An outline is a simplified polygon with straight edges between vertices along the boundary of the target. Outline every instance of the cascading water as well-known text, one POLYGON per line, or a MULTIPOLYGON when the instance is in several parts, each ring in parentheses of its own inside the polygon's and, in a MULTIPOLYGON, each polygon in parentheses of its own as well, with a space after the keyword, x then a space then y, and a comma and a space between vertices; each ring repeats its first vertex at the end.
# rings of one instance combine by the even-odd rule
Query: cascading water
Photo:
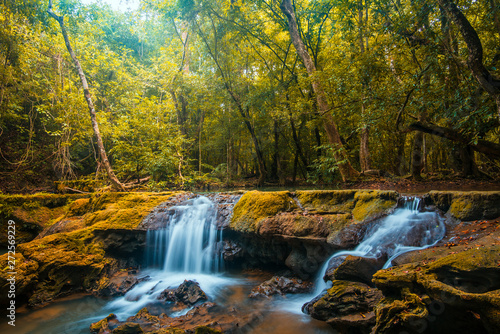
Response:
POLYGON ((207 294, 213 294, 223 287, 232 283, 229 279, 222 277, 219 273, 223 265, 221 253, 218 248, 222 237, 222 232, 217 230, 216 225, 217 212, 214 203, 204 196, 190 200, 184 205, 175 206, 169 209, 166 216, 157 218, 163 220, 164 227, 157 230, 148 230, 146 243, 147 247, 145 260, 147 276, 145 280, 129 291, 122 297, 108 304, 108 309, 122 318, 128 317, 147 305, 153 305, 158 303, 158 296, 166 289, 175 288, 185 280, 196 280, 207 294))
POLYGON ((320 271, 315 283, 315 295, 321 293, 327 286, 323 279, 330 262, 333 258, 350 255, 371 258, 379 258, 386 255, 388 259, 383 267, 384 269, 390 267, 393 259, 409 251, 424 249, 434 245, 443 238, 445 231, 443 220, 436 212, 426 212, 421 210, 422 203, 420 197, 401 197, 402 207, 398 207, 392 214, 386 217, 378 224, 368 231, 365 238, 354 250, 337 252, 325 263, 320 271))
POLYGON ((158 267, 166 273, 217 273, 221 269, 222 263, 221 254, 217 254, 217 241, 221 241, 222 233, 216 229, 216 211, 212 202, 207 197, 198 197, 185 205, 173 207, 175 213, 169 225, 159 230, 148 230, 146 244, 151 246, 146 251, 146 260, 148 267, 158 267))

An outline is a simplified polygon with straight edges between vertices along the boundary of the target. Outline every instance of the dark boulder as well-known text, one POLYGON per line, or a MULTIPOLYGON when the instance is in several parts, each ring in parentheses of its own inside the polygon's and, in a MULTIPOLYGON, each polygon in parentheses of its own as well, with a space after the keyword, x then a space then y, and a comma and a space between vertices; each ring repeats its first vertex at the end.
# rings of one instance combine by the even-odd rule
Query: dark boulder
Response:
POLYGON ((387 259, 386 257, 374 258, 368 258, 357 256, 348 255, 341 264, 340 264, 334 269, 329 268, 325 276, 330 280, 344 280, 363 283, 368 285, 373 286, 372 279, 373 275, 379 270, 382 269, 387 259))
POLYGON ((160 299, 177 303, 181 303, 187 305, 193 305, 200 301, 206 301, 208 298, 204 291, 200 288, 199 283, 189 280, 185 280, 178 288, 174 289, 166 289, 160 294, 159 299, 160 299))
POLYGON ((325 295, 319 296, 303 306, 303 311, 309 314, 314 318, 320 320, 325 321, 334 328, 341 333, 370 333, 376 319, 374 309, 377 304, 383 297, 381 291, 362 283, 345 281, 335 280, 325 295))

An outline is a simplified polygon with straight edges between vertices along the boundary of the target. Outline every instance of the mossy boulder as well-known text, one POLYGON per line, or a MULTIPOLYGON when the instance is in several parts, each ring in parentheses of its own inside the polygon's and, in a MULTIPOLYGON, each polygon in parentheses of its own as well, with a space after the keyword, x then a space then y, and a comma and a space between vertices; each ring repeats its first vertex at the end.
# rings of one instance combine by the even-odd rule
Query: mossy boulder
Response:
POLYGON ((89 195, 68 195, 46 194, 41 193, 32 195, 12 195, 0 194, 0 246, 5 246, 7 241, 7 226, 9 220, 13 220, 16 224, 16 242, 20 243, 29 241, 33 239, 45 228, 50 226, 59 220, 66 214, 69 204, 75 201, 88 196, 89 195))
POLYGON ((396 207, 399 196, 397 192, 393 191, 377 190, 361 190, 356 192, 354 200, 355 200, 355 206, 352 211, 353 217, 356 221, 361 222, 376 218, 386 214, 396 207))
POLYGON ((139 334, 144 333, 144 332, 139 324, 135 323, 126 323, 122 325, 121 325, 114 329, 111 333, 116 334, 139 334))
POLYGON ((234 207, 233 214, 229 227, 237 232, 252 233, 257 232, 260 221, 268 217, 274 216, 281 212, 290 211, 299 208, 288 191, 270 192, 251 191, 246 193, 242 196, 234 207))
POLYGON ((301 229, 310 230, 313 225, 323 224, 332 232, 338 232, 341 228, 350 223, 364 222, 386 214, 397 205, 398 193, 394 191, 364 190, 339 190, 337 191, 298 191, 293 194, 287 191, 279 192, 268 192, 252 191, 244 194, 235 206, 231 221, 230 228, 236 231, 248 233, 259 233, 259 229, 265 232, 271 230, 288 231, 284 234, 291 235, 309 234, 301 229), (272 218, 281 221, 268 229, 265 225, 270 224, 272 218), (295 212, 308 217, 304 219, 292 214, 285 213, 295 212), (300 207, 295 201, 292 195, 295 195, 300 207), (289 223, 292 218, 293 223, 289 223))
POLYGON ((305 210, 318 213, 351 213, 355 205, 355 198, 356 190, 310 190, 306 191, 296 191, 295 196, 305 210))
POLYGON ((448 213, 451 216, 461 221, 470 221, 484 219, 492 219, 500 217, 500 191, 473 191, 469 192, 451 191, 430 191, 427 196, 427 202, 434 205, 441 210, 448 213))
POLYGON ((341 333, 371 333, 371 328, 375 323, 375 316, 374 309, 377 304, 383 297, 382 293, 378 290, 362 283, 339 280, 332 281, 332 287, 328 289, 326 294, 318 297, 303 306, 303 310, 310 314, 313 318, 325 321, 341 333))
POLYGON ((383 291, 386 299, 377 306, 377 324, 374 330, 378 333, 396 333, 403 331, 410 333, 417 333, 421 325, 425 324, 427 333, 458 332, 469 333, 497 333, 500 325, 500 247, 499 242, 481 247, 467 248, 461 252, 452 251, 434 260, 411 263, 377 272, 374 276, 373 281, 376 286, 383 291))
MULTIPOLYGON (((145 216, 155 207, 176 193, 117 193, 95 194, 88 198, 81 198, 70 195, 50 195, 39 197, 29 205, 33 207, 42 205, 46 208, 58 209, 57 213, 62 215, 56 225, 63 220, 71 222, 75 220, 77 224, 71 224, 71 231, 62 227, 62 231, 57 229, 43 237, 26 243, 18 242, 16 253, 16 265, 19 303, 27 301, 32 306, 48 302, 57 297, 77 291, 89 291, 104 288, 109 281, 101 279, 117 270, 118 261, 107 252, 108 246, 103 243, 106 239, 104 231, 130 230, 137 227, 145 216)), ((8 254, 0 256, 0 289, 3 293, 8 287, 8 254)), ((13 205, 27 202, 21 197, 11 196, 6 200, 13 205)))

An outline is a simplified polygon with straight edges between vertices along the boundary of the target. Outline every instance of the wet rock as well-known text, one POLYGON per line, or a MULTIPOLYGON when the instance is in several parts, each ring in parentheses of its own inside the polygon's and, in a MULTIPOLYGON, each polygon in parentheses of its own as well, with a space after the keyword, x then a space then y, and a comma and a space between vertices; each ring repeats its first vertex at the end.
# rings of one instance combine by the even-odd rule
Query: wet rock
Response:
POLYGON ((214 193, 206 196, 216 205, 217 211, 217 228, 223 229, 229 226, 230 220, 232 216, 233 212, 234 205, 238 202, 242 195, 239 193, 214 193))
POLYGON ((142 230, 156 230, 166 228, 169 224, 172 218, 176 215, 176 211, 174 206, 181 205, 187 201, 191 199, 196 198, 198 195, 188 192, 183 192, 169 198, 155 207, 151 211, 142 221, 137 227, 137 229, 142 230))
POLYGON ((336 280, 332 282, 332 287, 328 289, 325 295, 317 297, 303 306, 303 311, 309 314, 314 318, 320 320, 325 321, 341 333, 370 333, 376 319, 374 309, 377 304, 383 297, 382 292, 363 283, 336 280))
POLYGON ((334 276, 333 274, 338 267, 344 262, 347 256, 345 255, 339 255, 341 256, 336 256, 330 259, 329 260, 327 268, 323 277, 324 282, 325 281, 331 281, 335 280, 334 276))
POLYGON ((367 258, 349 255, 346 257, 341 257, 337 260, 333 259, 330 262, 331 264, 328 269, 325 276, 328 280, 344 280, 363 283, 372 286, 372 278, 375 273, 382 268, 387 260, 387 256, 376 258, 367 258))
POLYGON ((137 272, 134 270, 130 271, 120 271, 114 275, 109 279, 109 283, 101 287, 95 292, 98 296, 107 297, 111 297, 122 296, 134 287, 139 283, 150 279, 150 277, 148 276, 137 277, 137 272))
POLYGON ((91 328, 93 334, 100 334, 115 333, 115 330, 141 330, 145 333, 168 334, 201 333, 235 333, 244 332, 246 327, 260 317, 259 306, 249 310, 240 310, 236 307, 232 307, 228 309, 207 301, 206 303, 196 306, 185 315, 178 317, 170 317, 164 314, 157 316, 150 314, 145 307, 134 316, 128 318, 126 322, 114 322, 115 320, 108 320, 112 315, 92 325, 91 328))
POLYGON ((115 314, 112 313, 105 318, 97 322, 90 325, 90 332, 93 334, 104 334, 111 333, 112 329, 117 327, 119 323, 115 314))
POLYGON ((111 333, 116 334, 139 334, 144 333, 144 332, 139 324, 133 323, 126 323, 122 325, 121 325, 113 330, 111 333))
POLYGON ((249 296, 250 298, 263 297, 269 297, 273 295, 277 295, 284 296, 285 294, 304 293, 310 292, 313 286, 311 282, 300 280, 302 279, 275 276, 270 279, 264 282, 257 287, 253 289, 249 296))
POLYGON ((193 305, 201 301, 206 301, 208 298, 204 291, 200 288, 199 283, 189 280, 185 280, 178 288, 174 289, 166 289, 160 294, 159 299, 160 299, 177 303, 181 303, 187 305, 193 305))
POLYGON ((237 243, 233 241, 229 240, 225 240, 223 245, 223 249, 222 253, 224 261, 232 262, 243 256, 244 254, 242 247, 237 243))

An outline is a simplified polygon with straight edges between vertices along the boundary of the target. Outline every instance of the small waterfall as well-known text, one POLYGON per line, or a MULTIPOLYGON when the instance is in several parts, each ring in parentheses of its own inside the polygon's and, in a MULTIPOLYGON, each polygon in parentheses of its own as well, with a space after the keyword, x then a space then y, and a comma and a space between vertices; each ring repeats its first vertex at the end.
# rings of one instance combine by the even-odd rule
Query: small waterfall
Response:
POLYGON ((174 214, 165 228, 158 230, 148 230, 146 244, 151 246, 146 251, 146 266, 159 268, 167 273, 215 273, 220 271, 222 264, 221 256, 217 250, 218 241, 222 241, 222 232, 217 231, 216 224, 217 213, 214 204, 207 197, 198 197, 185 205, 173 207, 174 214))
POLYGON ((223 266, 222 253, 219 248, 222 243, 222 232, 217 230, 216 225, 217 210, 215 204, 206 197, 201 196, 187 201, 186 204, 172 207, 155 217, 164 227, 157 230, 148 230, 146 242, 147 247, 145 261, 147 278, 129 291, 122 297, 118 298, 107 305, 106 309, 123 319, 135 314, 143 307, 159 303, 158 298, 163 290, 177 287, 185 280, 194 280, 198 282, 205 293, 213 296, 222 288, 231 284, 231 280, 220 275, 223 266))
POLYGON ((354 250, 337 252, 323 265, 315 282, 315 295, 320 294, 327 286, 323 279, 331 260, 336 257, 349 255, 372 258, 378 258, 387 256, 388 259, 383 267, 384 269, 390 267, 392 260, 404 253, 415 250, 423 249, 432 246, 442 239, 445 233, 445 227, 442 218, 435 212, 425 212, 421 211, 422 203, 421 198, 415 197, 402 197, 400 203, 402 204, 390 215, 386 217, 378 224, 368 231, 364 239, 354 250))

